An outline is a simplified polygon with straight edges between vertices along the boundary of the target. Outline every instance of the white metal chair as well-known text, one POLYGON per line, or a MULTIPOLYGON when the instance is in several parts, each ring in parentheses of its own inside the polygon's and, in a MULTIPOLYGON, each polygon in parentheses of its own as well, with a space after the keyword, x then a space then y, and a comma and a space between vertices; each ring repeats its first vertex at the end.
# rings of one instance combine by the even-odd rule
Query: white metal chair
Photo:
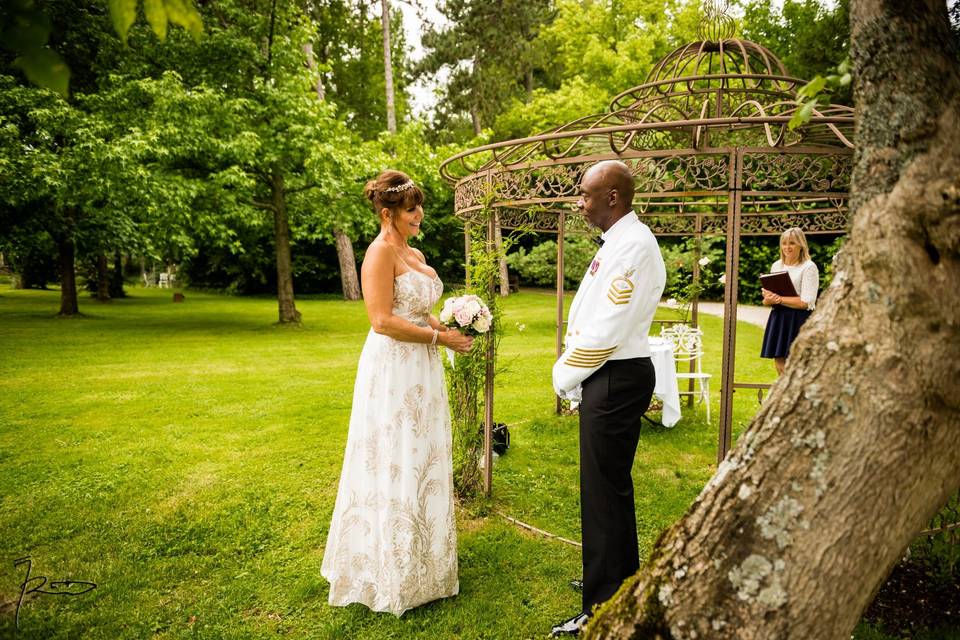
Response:
POLYGON ((676 375, 679 383, 684 380, 694 380, 697 384, 697 389, 692 391, 684 390, 684 386, 679 384, 680 389, 679 394, 692 396, 705 404, 707 421, 710 425, 710 405, 709 382, 713 375, 702 372, 703 340, 703 331, 698 327, 694 327, 684 324, 674 324, 661 329, 661 337, 672 342, 674 349, 674 360, 678 366, 676 375))
POLYGON ((170 278, 168 273, 164 272, 159 274, 159 288, 170 288, 170 278))

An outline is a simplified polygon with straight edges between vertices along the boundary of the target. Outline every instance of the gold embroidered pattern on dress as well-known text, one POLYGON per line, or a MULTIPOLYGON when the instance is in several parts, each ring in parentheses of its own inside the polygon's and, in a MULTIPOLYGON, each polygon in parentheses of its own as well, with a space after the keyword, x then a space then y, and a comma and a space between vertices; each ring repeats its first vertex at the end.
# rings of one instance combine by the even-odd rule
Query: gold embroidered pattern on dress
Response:
MULTIPOLYGON (((341 481, 322 564, 322 574, 330 581, 329 603, 339 605, 360 602, 376 611, 387 611, 396 615, 429 601, 454 595, 459 591, 452 472, 452 443, 448 405, 442 365, 437 349, 431 345, 400 342, 371 330, 360 359, 341 481)), ((394 281, 394 314, 420 326, 427 326, 429 313, 442 294, 442 283, 420 272, 406 272, 394 281)))

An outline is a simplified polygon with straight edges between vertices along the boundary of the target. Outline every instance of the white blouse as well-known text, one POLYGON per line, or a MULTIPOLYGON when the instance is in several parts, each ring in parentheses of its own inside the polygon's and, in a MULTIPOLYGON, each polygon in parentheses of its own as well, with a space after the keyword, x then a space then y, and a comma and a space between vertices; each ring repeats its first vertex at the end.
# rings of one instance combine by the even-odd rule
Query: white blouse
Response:
POLYGON ((771 272, 782 271, 787 271, 795 288, 803 302, 807 303, 807 308, 812 311, 815 307, 819 286, 819 271, 814 261, 808 260, 798 265, 785 266, 780 259, 772 264, 771 272))

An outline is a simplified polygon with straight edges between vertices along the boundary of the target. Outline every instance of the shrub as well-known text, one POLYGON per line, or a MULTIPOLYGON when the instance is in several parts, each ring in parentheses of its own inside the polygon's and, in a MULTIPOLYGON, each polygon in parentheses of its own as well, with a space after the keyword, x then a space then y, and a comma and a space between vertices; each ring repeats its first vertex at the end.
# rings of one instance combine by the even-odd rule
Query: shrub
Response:
MULTIPOLYGON (((555 286, 556 276, 557 243, 553 240, 548 240, 534 246, 528 251, 522 247, 507 256, 507 261, 510 268, 516 271, 524 284, 551 287, 555 286)), ((564 286, 568 289, 577 288, 598 247, 588 238, 581 236, 567 236, 565 240, 564 253, 564 286)))

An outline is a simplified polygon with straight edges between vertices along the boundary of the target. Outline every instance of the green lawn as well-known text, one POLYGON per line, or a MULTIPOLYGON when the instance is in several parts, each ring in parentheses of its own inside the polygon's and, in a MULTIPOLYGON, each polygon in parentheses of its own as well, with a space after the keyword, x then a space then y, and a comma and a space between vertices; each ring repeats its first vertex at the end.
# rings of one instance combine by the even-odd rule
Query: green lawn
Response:
MULTIPOLYGON (((134 288, 130 298, 103 305, 82 299, 82 319, 57 319, 57 291, 17 291, 0 289, 0 535, 5 542, 0 567, 0 635, 9 637, 24 567, 14 568, 14 559, 31 555, 34 576, 95 581, 97 589, 79 596, 30 595, 21 608, 19 638, 265 638, 280 635, 304 638, 541 638, 556 621, 576 611, 580 599, 566 584, 580 573, 578 549, 525 532, 496 515, 501 512, 562 536, 579 539, 576 418, 554 416, 550 379, 554 343, 553 294, 527 290, 506 300, 495 418, 511 425, 513 446, 494 468, 494 500, 459 510, 460 596, 412 610, 401 618, 367 612, 361 605, 331 609, 319 570, 345 442, 356 362, 368 327, 362 304, 322 298, 297 301, 306 323, 299 330, 275 326, 276 302, 267 298, 235 298, 187 291, 184 304, 172 304, 169 290, 134 288)), ((680 516, 713 472, 717 437, 699 406, 672 429, 644 427, 635 467, 640 547, 645 555, 660 531, 680 516)), ((762 329, 741 323, 738 336, 738 381, 772 381, 773 364, 757 358, 762 329)), ((707 335, 706 371, 714 373, 713 414, 719 414, 720 319, 706 316, 701 323, 707 335)), ((739 394, 734 412, 738 434, 758 407, 755 395, 739 394)))

